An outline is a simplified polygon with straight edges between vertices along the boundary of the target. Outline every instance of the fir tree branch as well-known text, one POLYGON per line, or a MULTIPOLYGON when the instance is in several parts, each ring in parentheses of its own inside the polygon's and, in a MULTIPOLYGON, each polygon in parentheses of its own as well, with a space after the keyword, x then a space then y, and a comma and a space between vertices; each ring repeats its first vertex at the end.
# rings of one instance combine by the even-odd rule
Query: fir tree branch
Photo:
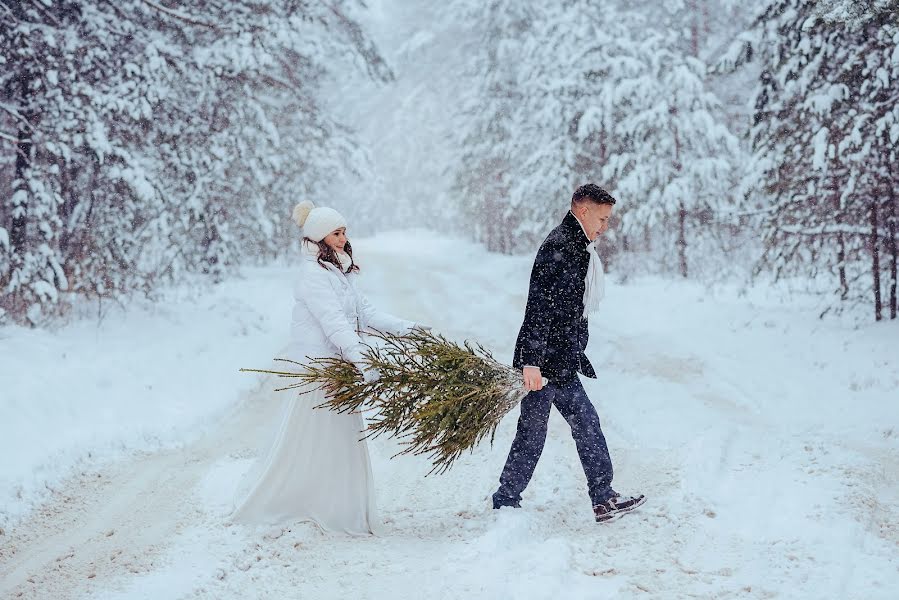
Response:
POLYGON ((492 441, 500 421, 525 395, 520 372, 495 360, 488 350, 479 344, 464 342, 461 346, 431 332, 413 331, 399 336, 375 331, 371 336, 379 342, 366 347, 365 358, 366 366, 382 373, 378 380, 366 384, 355 366, 339 358, 307 359, 306 363, 277 359, 299 367, 298 371, 246 369, 240 371, 262 373, 299 380, 279 390, 295 389, 305 393, 318 389, 325 392, 326 400, 317 407, 344 413, 366 410, 372 412, 365 437, 374 438, 385 434, 401 441, 404 448, 396 454, 428 455, 432 462, 430 474, 446 472, 465 451, 470 451, 487 436, 492 441))

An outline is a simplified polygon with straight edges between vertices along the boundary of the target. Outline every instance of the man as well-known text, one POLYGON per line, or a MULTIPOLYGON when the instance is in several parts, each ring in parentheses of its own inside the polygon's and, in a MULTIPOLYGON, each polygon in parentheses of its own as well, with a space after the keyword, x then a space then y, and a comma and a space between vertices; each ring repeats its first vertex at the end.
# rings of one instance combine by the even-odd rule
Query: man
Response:
POLYGON ((532 270, 524 319, 517 341, 513 365, 522 369, 528 394, 521 403, 517 432, 500 479, 500 487, 493 496, 493 508, 519 507, 522 493, 530 481, 544 446, 551 407, 555 405, 570 426, 585 474, 596 522, 606 522, 634 509, 645 501, 645 497, 622 497, 611 488, 613 468, 598 416, 578 377, 578 373, 595 379, 595 371, 584 353, 588 338, 587 314, 595 309, 602 294, 602 268, 593 242, 608 228, 615 200, 609 193, 594 184, 580 186, 573 194, 570 210, 561 223, 547 237, 539 249, 532 270))

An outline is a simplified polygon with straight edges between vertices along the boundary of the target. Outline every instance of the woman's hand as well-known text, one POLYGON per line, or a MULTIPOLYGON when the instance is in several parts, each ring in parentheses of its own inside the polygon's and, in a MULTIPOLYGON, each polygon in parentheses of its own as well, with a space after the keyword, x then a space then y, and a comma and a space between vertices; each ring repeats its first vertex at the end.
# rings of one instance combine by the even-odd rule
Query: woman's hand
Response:
POLYGON ((364 383, 369 384, 375 383, 380 379, 381 375, 380 370, 373 368, 371 369, 366 369, 362 371, 363 379, 364 383))

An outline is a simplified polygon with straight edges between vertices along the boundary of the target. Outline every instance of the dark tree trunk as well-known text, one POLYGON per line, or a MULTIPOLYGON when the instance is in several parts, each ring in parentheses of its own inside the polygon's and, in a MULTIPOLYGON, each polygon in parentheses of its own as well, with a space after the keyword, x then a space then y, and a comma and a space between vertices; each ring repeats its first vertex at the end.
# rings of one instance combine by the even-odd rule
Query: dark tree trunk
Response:
POLYGON ((686 253, 687 242, 686 239, 686 225, 687 211, 682 201, 679 206, 678 217, 678 238, 677 243, 679 255, 680 270, 681 274, 684 278, 688 278, 688 273, 686 253))
MULTIPOLYGON (((847 300, 849 289, 845 265, 846 257, 844 236, 842 232, 837 232, 837 252, 838 270, 841 294, 840 296, 842 301, 847 300)), ((839 195, 835 190, 833 198, 836 215, 835 220, 837 224, 842 224, 842 216, 839 195)))
POLYGON ((882 320, 882 307, 881 284, 880 261, 880 242, 878 233, 879 219, 879 203, 877 199, 872 202, 871 209, 871 239, 872 261, 873 288, 875 315, 875 320, 878 321, 882 320))
POLYGON ((68 257, 72 255, 72 247, 77 236, 76 230, 70 226, 70 220, 75 210, 79 195, 73 191, 72 180, 72 172, 66 164, 65 160, 59 158, 54 162, 59 170, 60 196, 62 200, 59 206, 59 215, 62 222, 62 226, 59 235, 59 241, 60 251, 63 256, 68 257))
POLYGON ((691 27, 691 35, 690 50, 693 57, 699 57, 699 43, 700 21, 701 17, 697 0, 690 0, 689 5, 690 11, 692 12, 691 27))
POLYGON ((31 144, 28 131, 21 127, 18 132, 17 156, 15 163, 15 178, 13 188, 13 206, 10 233, 10 246, 13 254, 20 254, 26 250, 26 232, 28 205, 28 187, 25 179, 30 163, 31 144))
POLYGON ((889 235, 888 246, 890 254, 890 282, 889 286, 890 294, 889 302, 890 312, 890 319, 897 319, 897 268, 899 261, 897 257, 897 234, 896 211, 896 202, 894 198, 890 205, 891 213, 888 228, 889 235))
POLYGON ((890 297, 889 301, 890 311, 890 319, 897 319, 897 301, 897 267, 899 267, 899 240, 897 240, 897 226, 899 226, 899 209, 896 204, 899 204, 899 196, 897 196, 895 186, 895 180, 892 176, 892 167, 890 167, 890 178, 888 184, 888 189, 889 201, 887 205, 889 210, 888 223, 889 238, 887 241, 888 249, 890 256, 890 297))
POLYGON ((841 294, 841 300, 845 301, 848 297, 849 289, 845 265, 845 246, 844 237, 842 232, 837 232, 837 251, 838 269, 841 294))
MULTIPOLYGON (((26 179, 31 166, 32 148, 31 130, 24 124, 20 124, 17 135, 18 139, 15 166, 15 176, 13 188, 13 211, 9 235, 12 254, 22 254, 27 248, 27 221, 29 192, 26 179)), ((29 100, 29 77, 23 76, 20 81, 20 105, 27 105, 29 100)))
POLYGON ((710 10, 708 0, 702 0, 703 32, 707 39, 711 33, 710 10))
POLYGON ((488 251, 493 252, 500 252, 500 234, 502 226, 500 204, 492 189, 484 203, 486 210, 483 216, 486 226, 486 246, 488 251))
MULTIPOLYGON (((678 206, 678 238, 676 244, 678 249, 680 274, 685 278, 688 278, 688 273, 686 251, 687 244, 686 235, 686 228, 687 210, 682 198, 678 206)), ((680 158, 680 147, 679 132, 675 126, 673 133, 674 134, 675 156, 675 169, 679 176, 683 168, 680 158)), ((677 108, 673 106, 668 110, 673 116, 677 116, 677 108)), ((694 18, 694 25, 697 23, 694 18)))

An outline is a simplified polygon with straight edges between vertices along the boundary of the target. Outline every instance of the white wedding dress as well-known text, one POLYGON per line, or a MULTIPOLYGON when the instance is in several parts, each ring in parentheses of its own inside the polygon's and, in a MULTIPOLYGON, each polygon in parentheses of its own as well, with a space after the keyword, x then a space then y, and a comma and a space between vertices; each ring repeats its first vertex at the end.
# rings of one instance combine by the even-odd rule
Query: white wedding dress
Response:
POLYGON ((328 531, 356 534, 367 534, 375 531, 377 522, 372 473, 366 442, 361 440, 364 424, 360 413, 342 414, 323 409, 312 409, 325 400, 324 393, 316 391, 285 400, 280 423, 270 449, 249 476, 250 487, 244 486, 243 497, 233 517, 235 521, 252 524, 286 525, 292 522, 311 521, 328 531))
MULTIPOLYGON (((364 421, 360 413, 347 414, 314 407, 326 400, 323 391, 313 390, 305 394, 289 396, 293 391, 277 392, 285 396, 280 422, 269 449, 248 475, 240 489, 232 521, 258 525, 287 525, 294 522, 311 521, 327 531, 362 535, 377 532, 377 523, 372 473, 367 444, 363 438, 364 421)), ((291 343, 287 349, 287 358, 303 363, 307 357, 339 356, 360 365, 364 346, 358 332, 370 327, 383 331, 402 332, 414 327, 414 323, 375 311, 355 285, 355 272, 348 275, 330 266, 323 268, 318 262, 316 249, 306 248, 295 293, 291 343)))

